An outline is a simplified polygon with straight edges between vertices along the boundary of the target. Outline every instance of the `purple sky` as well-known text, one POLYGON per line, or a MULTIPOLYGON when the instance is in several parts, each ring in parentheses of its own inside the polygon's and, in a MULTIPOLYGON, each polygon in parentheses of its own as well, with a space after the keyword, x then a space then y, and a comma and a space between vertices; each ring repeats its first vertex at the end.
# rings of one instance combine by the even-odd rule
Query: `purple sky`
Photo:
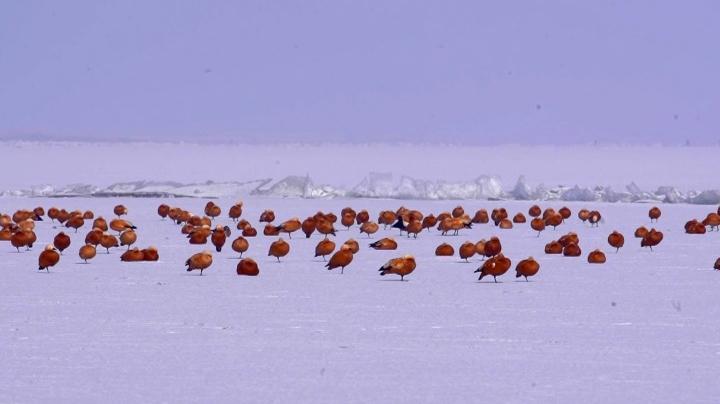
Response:
POLYGON ((719 144, 720 133, 720 2, 714 1, 364 1, 238 1, 234 2, 128 1, 17 1, 0 4, 0 137, 47 136, 60 138, 194 140, 204 137, 223 140, 344 141, 414 140, 480 144, 577 142, 630 143, 719 144))

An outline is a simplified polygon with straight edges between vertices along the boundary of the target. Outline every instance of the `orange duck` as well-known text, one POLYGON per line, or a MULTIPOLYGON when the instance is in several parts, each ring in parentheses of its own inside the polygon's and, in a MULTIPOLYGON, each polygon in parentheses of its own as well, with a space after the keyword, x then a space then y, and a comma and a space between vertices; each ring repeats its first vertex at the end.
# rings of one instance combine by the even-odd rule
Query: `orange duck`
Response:
POLYGON ((93 229, 97 228, 101 230, 102 231, 108 231, 109 228, 106 220, 102 217, 97 217, 99 218, 94 219, 92 227, 93 227, 93 229))
POLYGON ((235 222, 239 219, 242 214, 243 202, 240 201, 235 204, 231 206, 228 212, 228 215, 230 219, 234 222, 235 222))
POLYGON ((394 212, 390 211, 382 211, 379 213, 378 220, 378 224, 383 224, 386 230, 388 225, 393 225, 396 221, 397 216, 394 212))
POLYGON ((96 249, 95 245, 89 244, 85 244, 80 248, 79 253, 80 258, 84 260, 84 263, 87 263, 88 260, 94 258, 96 255, 96 249))
POLYGON ((206 225, 202 225, 202 226, 194 228, 189 232, 187 236, 189 243, 193 245, 206 244, 207 240, 211 233, 210 227, 206 225))
POLYGON ((71 240, 69 236, 63 232, 62 231, 59 233, 54 237, 53 244, 60 254, 71 245, 71 240))
POLYGON ((127 246, 129 251, 131 245, 135 243, 137 240, 137 234, 134 230, 130 229, 126 230, 120 234, 120 246, 127 246))
POLYGON ((582 209, 578 211, 578 217, 583 223, 587 221, 589 219, 590 215, 590 211, 586 209, 582 209))
POLYGON ((98 228, 94 228, 94 229, 88 232, 85 238, 85 242, 86 244, 90 244, 95 246, 99 245, 103 235, 104 234, 102 230, 98 228))
POLYGON ((289 244, 281 238, 275 241, 270 245, 269 249, 268 256, 273 256, 277 258, 278 262, 280 262, 280 258, 285 256, 289 253, 290 249, 290 244, 289 244))
POLYGON ((230 228, 226 226, 217 225, 215 229, 211 232, 211 242, 215 247, 217 252, 220 253, 226 241, 227 237, 229 237, 231 233, 230 228))
POLYGON ((116 205, 113 210, 114 214, 119 217, 123 215, 127 215, 128 210, 124 205, 120 204, 121 205, 116 205))
POLYGON ((135 226, 130 222, 123 219, 114 219, 110 221, 109 225, 110 229, 114 230, 114 231, 118 232, 118 234, 128 229, 136 229, 136 226, 135 226))
POLYGON ((279 232, 283 233, 287 233, 290 239, 292 233, 301 229, 302 225, 301 221, 297 218, 293 218, 282 223, 278 226, 276 228, 279 232))
POLYGON ((49 267, 55 266, 60 260, 60 255, 52 244, 48 244, 39 256, 38 261, 39 266, 38 270, 47 270, 49 273, 49 267))
POLYGON ((477 210, 471 221, 472 223, 477 224, 484 224, 489 223, 489 217, 488 212, 484 209, 481 209, 477 210))
POLYGON ((359 243, 355 240, 351 238, 351 239, 346 240, 345 243, 343 243, 344 246, 348 246, 354 255, 355 254, 359 251, 359 243))
POLYGON ((245 258, 240 260, 237 266, 236 271, 237 275, 254 276, 259 275, 259 268, 257 263, 251 258, 245 258))
POLYGON ((624 245, 624 237, 621 233, 617 231, 613 231, 608 237, 608 243, 611 247, 616 248, 616 254, 624 245))
POLYGON ((500 240, 496 237, 492 237, 484 243, 484 255, 489 258, 493 257, 501 253, 502 247, 500 240))
POLYGON ((658 246, 663 239, 663 232, 658 231, 653 228, 644 236, 641 242, 641 247, 649 247, 652 252, 652 247, 658 246))
POLYGON ((275 219, 275 213, 271 210, 266 210, 261 213, 259 221, 262 222, 272 223, 275 219))
POLYGON ((133 248, 126 251, 121 255, 120 260, 123 262, 139 262, 144 260, 144 256, 143 252, 136 247, 133 248))
POLYGON ((541 216, 542 212, 541 208, 537 205, 534 205, 530 207, 528 211, 528 215, 533 218, 537 218, 537 217, 541 216))
POLYGON ((421 225, 422 229, 426 229, 429 230, 437 225, 437 218, 433 215, 431 214, 423 218, 421 225))
POLYGON ((204 270, 211 266, 213 262, 213 257, 211 251, 206 250, 199 253, 193 254, 190 258, 186 260, 185 264, 187 267, 187 272, 190 272, 194 270, 199 270, 201 277, 204 270))
POLYGON ((330 235, 336 236, 336 232, 332 222, 328 220, 322 219, 316 222, 316 229, 319 233, 324 235, 326 239, 327 238, 329 234, 330 235))
POLYGON ((355 219, 357 215, 355 211, 350 208, 344 208, 341 214, 341 224, 347 228, 348 229, 355 223, 355 219))
POLYGON ((170 206, 166 204, 160 204, 157 209, 157 212, 160 217, 164 220, 168 215, 170 210, 170 206))
POLYGON ((325 256, 332 254, 335 249, 336 245, 332 240, 328 239, 323 239, 315 246, 315 253, 314 257, 322 256, 322 257, 325 262, 325 256))
POLYGON ((344 271, 344 268, 352 262, 354 255, 351 250, 351 246, 343 245, 340 250, 333 254, 329 261, 325 266, 330 270, 340 267, 341 269, 341 275, 344 271))
MULTIPOLYGON (((648 233, 648 229, 642 225, 635 230, 634 235, 635 238, 644 238, 647 233, 648 233)), ((687 226, 686 229, 687 231, 687 226)))
POLYGON ((406 226, 405 230, 407 234, 407 237, 410 238, 411 233, 415 239, 417 236, 422 230, 422 222, 418 220, 413 219, 412 218, 406 226))
POLYGON ((563 247, 563 255, 567 257, 576 257, 580 256, 582 252, 581 251, 580 246, 572 242, 570 242, 570 243, 563 247))
POLYGON ((213 220, 217 217, 221 215, 221 208, 217 205, 211 201, 209 201, 206 205, 204 211, 205 215, 209 217, 213 220))
POLYGON ((649 210, 648 215, 652 223, 653 221, 657 222, 661 215, 661 211, 658 207, 654 206, 649 210))
POLYGON ((109 254, 109 248, 119 247, 119 244, 117 238, 113 235, 106 233, 104 233, 101 238, 100 241, 100 245, 105 248, 106 248, 106 253, 109 254))
POLYGON ((475 243, 469 242, 469 241, 464 243, 460 246, 458 251, 459 253, 460 258, 466 260, 464 261, 469 262, 469 258, 470 258, 476 254, 476 250, 475 243))
POLYGON ((563 207, 559 209, 558 212, 561 216, 563 219, 563 221, 571 217, 571 210, 567 207, 563 207))
POLYGON ((159 256, 157 248, 153 246, 148 247, 148 248, 141 250, 143 254, 143 261, 157 261, 159 260, 159 256))
POLYGON ((528 281, 528 277, 536 275, 539 271, 540 267, 539 263, 532 257, 526 259, 519 262, 516 267, 516 278, 523 276, 525 277, 526 281, 528 281))
POLYGON ((705 234, 706 232, 706 227, 701 223, 695 219, 689 221, 684 225, 686 233, 691 234, 705 234))
POLYGON ((410 255, 406 255, 399 258, 395 258, 388 261, 379 269, 380 275, 383 276, 387 274, 395 274, 401 276, 401 281, 404 281, 404 276, 408 275, 414 271, 416 267, 416 262, 414 257, 410 255))
POLYGON ((606 256, 601 250, 597 249, 588 254, 588 263, 595 264, 601 264, 606 262, 606 256))
POLYGON ((545 223, 542 218, 536 217, 531 220, 530 225, 532 229, 538 232, 538 233, 537 237, 539 237, 542 231, 544 231, 545 227, 545 223))
POLYGON ((453 256, 454 254, 454 249, 451 245, 446 243, 442 243, 436 248, 435 253, 436 256, 453 256))
POLYGON ((247 251, 249 247, 249 243, 244 237, 240 236, 233 241, 231 246, 232 250, 240 254, 240 257, 242 257, 242 254, 247 251))
POLYGON ((498 256, 493 257, 486 261, 485 261, 483 265, 474 272, 476 273, 480 272, 479 280, 488 275, 493 276, 495 283, 497 283, 497 276, 500 276, 506 273, 511 266, 511 260, 501 254, 496 255, 498 256))
POLYGON ((563 251, 564 247, 557 241, 551 241, 550 243, 546 244, 544 250, 546 254, 561 254, 563 251))
POLYGON ((360 210, 362 211, 358 212, 355 220, 357 225, 361 225, 366 222, 370 221, 370 216, 368 211, 366 210, 360 210))
POLYGON ((376 250, 393 250, 397 249, 397 242, 392 238, 384 238, 370 244, 368 245, 372 248, 376 250))
POLYGON ((301 225, 301 229, 306 236, 306 238, 310 238, 313 232, 314 233, 316 229, 316 222, 314 217, 308 217, 303 221, 301 225))
POLYGON ((276 236, 280 234, 280 228, 270 223, 268 223, 264 226, 263 233, 266 236, 276 236))
POLYGON ((371 221, 368 221, 360 225, 360 233, 366 233, 368 236, 368 238, 371 238, 371 235, 375 233, 379 230, 379 226, 378 224, 371 221))

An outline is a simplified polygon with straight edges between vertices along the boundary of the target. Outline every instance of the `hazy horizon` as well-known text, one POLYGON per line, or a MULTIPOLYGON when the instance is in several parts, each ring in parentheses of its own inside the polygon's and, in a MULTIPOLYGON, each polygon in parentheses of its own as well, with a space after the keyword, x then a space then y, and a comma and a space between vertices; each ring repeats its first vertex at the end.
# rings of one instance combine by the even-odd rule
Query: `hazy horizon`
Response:
POLYGON ((650 1, 583 3, 569 1, 477 2, 357 2, 347 1, 187 3, 165 1, 119 3, 27 1, 0 5, 0 139, 112 141, 132 140, 255 143, 324 143, 423 142, 482 145, 513 144, 607 144, 720 145, 720 79, 720 59, 715 41, 720 37, 720 3, 709 1, 650 1))

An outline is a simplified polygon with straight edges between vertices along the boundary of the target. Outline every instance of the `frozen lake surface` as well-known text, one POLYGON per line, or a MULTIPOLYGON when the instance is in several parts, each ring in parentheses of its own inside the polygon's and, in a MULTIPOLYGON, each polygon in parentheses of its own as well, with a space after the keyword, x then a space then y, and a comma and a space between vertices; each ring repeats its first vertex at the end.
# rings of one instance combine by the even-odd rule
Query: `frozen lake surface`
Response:
MULTIPOLYGON (((89 225, 72 235, 72 244, 49 274, 37 271, 37 255, 58 231, 49 220, 37 223, 38 241, 32 251, 19 253, 7 242, 0 243, 0 359, 0 402, 514 402, 674 402, 715 403, 720 395, 720 307, 718 300, 719 272, 713 270, 720 234, 686 235, 682 225, 691 218, 703 219, 716 206, 664 205, 660 222, 652 225, 665 233, 665 240, 652 252, 641 248, 631 233, 640 225, 651 227, 644 204, 542 203, 542 208, 568 206, 574 211, 568 222, 537 237, 527 224, 503 231, 489 224, 477 225, 457 236, 442 236, 435 230, 421 233, 417 239, 398 238, 395 230, 380 230, 373 238, 396 235, 398 251, 372 251, 356 228, 337 233, 338 245, 351 237, 361 242, 361 249, 343 275, 325 270, 323 261, 312 256, 320 235, 293 235, 290 254, 280 263, 267 256, 267 247, 277 237, 255 237, 247 254, 260 263, 259 277, 240 277, 235 274, 236 255, 227 244, 203 277, 184 271, 184 261, 204 246, 189 246, 177 226, 158 218, 156 208, 161 201, 201 214, 205 199, 30 199, 0 198, 0 213, 38 206, 90 210, 109 219, 115 203, 124 203, 129 209, 128 217, 138 228, 138 247, 158 246, 161 261, 154 263, 120 263, 120 249, 98 254, 87 266, 76 256, 89 225), (468 240, 475 242, 497 234, 514 265, 497 283, 477 280, 478 257, 465 264, 457 257, 434 257, 435 247, 445 241, 456 247, 468 240), (543 245, 569 231, 578 232, 584 255, 579 258, 544 255, 543 245), (378 277, 377 269, 391 257, 414 254, 419 267, 401 283, 393 276, 378 277), (514 278, 515 264, 531 255, 541 263, 540 273, 528 283, 514 278), (600 209, 605 219, 597 229, 578 221, 576 212, 582 207, 600 209), (605 240, 613 229, 625 233, 626 246, 616 255, 605 240), (604 266, 586 263, 587 251, 603 248, 609 260, 604 266)), ((247 198, 243 215, 262 233, 258 220, 261 210, 274 208, 278 222, 296 216, 302 219, 320 210, 338 213, 344 206, 369 210, 373 221, 381 209, 396 209, 401 205, 436 215, 461 203, 471 215, 479 208, 506 207, 511 215, 519 211, 526 214, 531 202, 261 199, 247 198)), ((223 223, 232 200, 219 200, 223 223)))

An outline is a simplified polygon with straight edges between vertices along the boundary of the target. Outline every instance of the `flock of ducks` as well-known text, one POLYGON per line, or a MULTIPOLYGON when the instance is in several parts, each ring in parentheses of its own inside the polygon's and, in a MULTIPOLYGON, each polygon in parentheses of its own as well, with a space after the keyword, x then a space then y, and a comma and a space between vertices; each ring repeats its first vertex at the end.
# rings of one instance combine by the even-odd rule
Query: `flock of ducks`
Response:
MULTIPOLYGON (((399 230, 401 236, 417 238, 422 232, 435 228, 443 235, 456 235, 476 224, 491 223, 499 229, 509 229, 529 222, 523 213, 516 213, 511 219, 505 208, 497 208, 489 212, 479 208, 471 218, 461 205, 451 211, 433 215, 401 207, 394 211, 380 211, 375 223, 367 210, 356 211, 348 206, 341 210, 339 217, 333 213, 318 212, 302 221, 297 217, 275 224, 276 216, 272 210, 264 210, 259 218, 259 225, 263 225, 263 236, 279 237, 269 245, 268 255, 279 261, 290 253, 291 244, 281 236, 286 235, 289 240, 299 233, 309 238, 316 232, 322 236, 315 248, 315 257, 322 257, 328 270, 339 269, 341 274, 361 248, 355 239, 346 240, 339 248, 329 236, 336 236, 336 225, 349 229, 355 226, 370 239, 383 227, 399 230)), ((128 208, 118 204, 113 210, 115 217, 108 221, 102 217, 96 217, 92 211, 69 211, 52 207, 46 212, 41 206, 31 210, 21 209, 12 214, 0 214, 0 241, 7 241, 18 251, 31 249, 36 241, 35 223, 46 217, 76 233, 88 223, 90 228, 77 254, 86 264, 95 257, 99 247, 109 254, 111 248, 127 247, 120 257, 121 262, 157 261, 160 256, 156 247, 139 248, 135 246, 137 239, 137 227, 122 217, 128 215, 128 208)), ((205 206, 203 217, 178 207, 161 204, 156 211, 160 217, 179 227, 179 232, 190 245, 204 245, 210 242, 215 248, 215 253, 221 253, 231 236, 232 230, 228 225, 213 224, 222 214, 222 208, 210 200, 205 206)), ((457 252, 460 259, 467 261, 475 255, 482 257, 483 263, 475 272, 480 274, 478 280, 491 275, 495 281, 512 267, 512 260, 502 254, 502 243, 498 236, 476 242, 467 242, 460 245, 457 252)), ((260 273, 257 261, 243 256, 251 247, 250 239, 259 235, 257 230, 243 215, 243 202, 238 202, 228 209, 228 216, 240 234, 230 242, 230 248, 241 256, 236 269, 238 275, 256 276, 260 273)), ((572 211, 565 206, 557 210, 532 205, 528 210, 530 228, 539 234, 549 227, 557 228, 572 217, 572 211)), ((72 240, 66 232, 60 231, 38 256, 38 269, 47 271, 59 263, 62 253, 70 247, 72 240)), ((582 256, 579 237, 576 233, 570 232, 544 245, 544 254, 559 254, 570 257, 582 256)), ((389 260, 379 268, 380 275, 392 274, 400 276, 401 281, 416 269, 416 259, 409 254, 389 260)), ((703 221, 692 219, 685 224, 686 234, 699 234, 720 230, 720 207, 717 212, 709 213, 703 221)), ((189 256, 185 263, 186 271, 198 271, 200 275, 213 265, 213 254, 209 249, 189 256)), ((663 232, 641 226, 635 230, 634 237, 640 239, 640 245, 651 250, 663 241, 663 232)), ((517 278, 523 277, 527 280, 539 273, 540 265, 532 256, 518 262, 515 268, 517 278)), ((577 212, 578 219, 597 228, 603 217, 599 211, 582 209, 577 212)), ((374 250, 397 250, 398 244, 391 236, 369 242, 369 247, 374 250)), ((607 238, 608 245, 618 252, 625 244, 624 234, 614 230, 607 238)), ((608 259, 602 250, 596 249, 587 254, 587 263, 603 264, 608 259)), ((455 256, 454 246, 443 242, 435 250, 435 256, 455 256)), ((652 207, 648 213, 651 223, 659 220, 662 214, 658 207, 652 207)), ((715 270, 720 270, 720 257, 714 263, 715 270)))

